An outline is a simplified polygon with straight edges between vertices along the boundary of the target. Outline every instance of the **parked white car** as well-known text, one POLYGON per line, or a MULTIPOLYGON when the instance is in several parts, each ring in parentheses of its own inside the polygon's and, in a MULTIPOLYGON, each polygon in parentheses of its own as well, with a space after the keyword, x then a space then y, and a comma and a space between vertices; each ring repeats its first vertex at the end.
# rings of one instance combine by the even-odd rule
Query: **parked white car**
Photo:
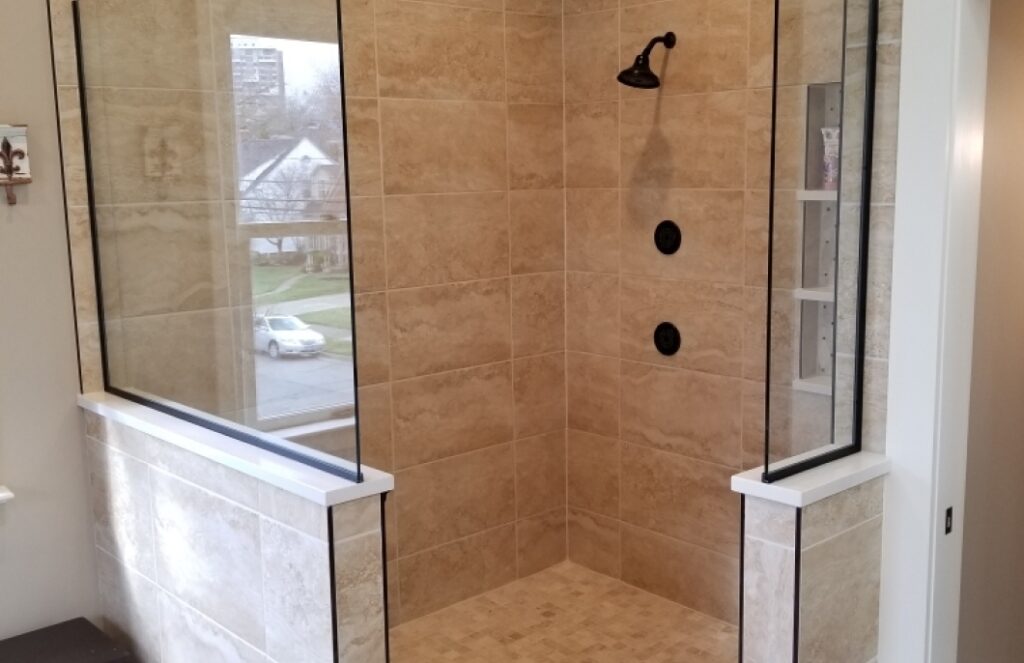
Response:
POLYGON ((275 359, 287 355, 314 356, 322 352, 325 346, 325 337, 297 317, 288 315, 269 315, 267 316, 257 316, 254 321, 254 343, 257 350, 265 351, 269 356, 275 359))

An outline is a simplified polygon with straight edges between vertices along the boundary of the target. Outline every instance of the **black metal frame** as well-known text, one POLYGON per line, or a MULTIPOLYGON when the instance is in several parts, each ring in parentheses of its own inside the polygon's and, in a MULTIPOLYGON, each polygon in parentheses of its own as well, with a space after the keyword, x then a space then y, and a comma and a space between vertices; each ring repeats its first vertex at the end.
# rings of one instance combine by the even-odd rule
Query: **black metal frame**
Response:
MULTIPOLYGON (((852 444, 818 454, 812 457, 772 469, 770 458, 771 418, 771 367, 772 295, 776 186, 776 163, 780 4, 784 0, 775 0, 775 29, 773 55, 773 91, 772 98, 768 243, 768 261, 766 370, 765 379, 764 461, 763 482, 771 483, 860 452, 862 448, 863 425, 864 361, 866 341, 866 321, 868 278, 875 106, 876 90, 879 0, 869 0, 866 51, 865 86, 865 112, 861 170, 860 225, 858 268, 857 315, 854 366, 854 386, 852 418, 852 444)), ((841 209, 841 200, 837 200, 837 216, 841 209)), ((834 404, 833 400, 833 436, 834 441, 834 404)), ((836 391, 833 387, 833 399, 836 391)))
MULTIPOLYGON (((282 456, 356 483, 363 482, 361 455, 358 389, 356 393, 354 406, 356 446, 355 471, 287 447, 256 432, 196 415, 184 409, 155 401, 111 384, 104 308, 99 240, 97 221, 85 72, 82 42, 79 0, 73 0, 72 6, 82 129, 85 173, 89 208, 102 368, 105 391, 226 436, 282 456)), ((344 149, 346 212, 351 225, 351 194, 349 180, 349 156, 344 64, 342 48, 341 4, 337 6, 338 23, 337 28, 342 120, 344 149)), ((351 308, 354 316, 355 306, 354 288, 350 288, 349 294, 351 308)), ((347 236, 349 255, 353 255, 351 226, 347 236)), ((357 334, 353 324, 352 337, 353 356, 357 347, 357 334)), ((354 283, 353 261, 349 260, 349 282, 354 283)), ((353 384, 358 384, 358 369, 353 361, 353 384)))

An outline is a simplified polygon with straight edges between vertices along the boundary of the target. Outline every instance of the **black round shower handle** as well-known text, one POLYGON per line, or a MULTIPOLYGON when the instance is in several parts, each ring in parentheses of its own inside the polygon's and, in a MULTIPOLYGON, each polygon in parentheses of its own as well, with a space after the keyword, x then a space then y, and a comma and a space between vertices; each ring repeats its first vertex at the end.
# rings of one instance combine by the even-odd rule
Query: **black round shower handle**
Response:
POLYGON ((677 327, 673 324, 669 322, 662 322, 656 328, 653 335, 653 338, 656 349, 664 356, 672 356, 678 353, 681 347, 681 335, 677 327))
POLYGON ((654 241, 656 246, 661 253, 665 255, 672 255, 676 253, 681 246, 682 240, 682 231, 678 225, 673 220, 664 220, 657 225, 654 234, 654 241))

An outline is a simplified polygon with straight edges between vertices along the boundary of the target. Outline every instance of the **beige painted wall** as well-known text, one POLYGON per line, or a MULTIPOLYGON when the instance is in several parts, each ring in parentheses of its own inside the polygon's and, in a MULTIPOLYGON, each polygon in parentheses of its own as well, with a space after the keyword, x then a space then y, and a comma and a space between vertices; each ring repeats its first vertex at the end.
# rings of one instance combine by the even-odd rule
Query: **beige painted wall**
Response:
POLYGON ((974 360, 968 458, 959 658, 962 662, 1009 663, 1024 658, 1024 633, 1021 629, 1021 614, 1024 607, 1024 565, 1021 561, 1021 548, 1024 544, 1024 486, 1019 473, 1024 464, 1024 408, 1020 407, 1024 397, 1024 263, 1024 193, 1019 185, 1024 141, 1024 80, 1019 71, 1024 62, 1024 5, 1016 0, 996 0, 993 4, 977 289, 974 360))
POLYGON ((0 509, 0 638, 77 616, 91 616, 95 610, 95 579, 77 403, 78 378, 52 73, 48 36, 46 3, 0 0, 0 17, 17 20, 0 21, 0 38, 6 53, 17 53, 17 58, 0 58, 0 76, 5 90, 0 96, 0 123, 28 123, 33 183, 18 190, 18 206, 0 205, 0 346, 0 484, 7 484, 18 497, 0 509))

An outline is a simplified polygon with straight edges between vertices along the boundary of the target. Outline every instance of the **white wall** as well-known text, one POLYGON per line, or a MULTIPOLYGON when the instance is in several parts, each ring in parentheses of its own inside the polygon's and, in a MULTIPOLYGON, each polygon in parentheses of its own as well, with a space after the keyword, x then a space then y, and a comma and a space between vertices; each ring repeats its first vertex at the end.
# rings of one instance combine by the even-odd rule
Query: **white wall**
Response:
POLYGON ((1015 663, 1024 660, 1024 481, 1020 478, 1024 462, 1024 259, 1024 190, 1021 186, 1021 169, 1024 164, 1024 28, 1024 4, 1018 0, 993 0, 981 214, 975 328, 974 364, 968 454, 964 554, 961 594, 960 662, 1015 663))
POLYGON ((75 400, 79 387, 46 5, 46 1, 0 0, 0 40, 5 54, 0 60, 0 123, 29 123, 29 144, 34 183, 18 189, 18 205, 8 208, 0 195, 0 483, 8 486, 18 495, 13 502, 0 506, 0 638, 76 616, 95 615, 95 581, 80 419, 75 400))

